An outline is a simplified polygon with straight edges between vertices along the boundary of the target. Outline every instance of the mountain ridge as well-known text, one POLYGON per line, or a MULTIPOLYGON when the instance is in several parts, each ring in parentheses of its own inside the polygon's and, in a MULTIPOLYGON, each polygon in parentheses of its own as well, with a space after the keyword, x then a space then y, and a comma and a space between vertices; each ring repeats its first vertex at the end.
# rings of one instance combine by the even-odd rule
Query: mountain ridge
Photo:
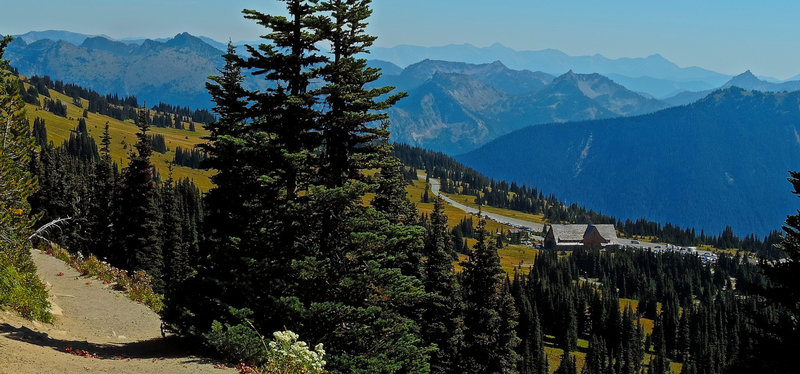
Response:
POLYGON ((454 154, 466 152, 483 144, 498 136, 531 124, 615 117, 651 112, 666 107, 660 101, 637 94, 599 74, 577 74, 571 71, 555 78, 545 73, 511 70, 501 63, 471 64, 431 60, 424 60, 406 68, 399 76, 389 77, 381 83, 391 83, 402 90, 408 90, 409 95, 389 111, 393 140, 454 154))
POLYGON ((800 122, 800 92, 784 93, 765 93, 733 87, 716 91, 695 103, 639 116, 557 124, 534 125, 499 137, 476 150, 456 157, 461 162, 491 177, 536 186, 545 191, 558 191, 560 198, 586 205, 618 217, 642 217, 718 233, 728 224, 737 232, 767 233, 779 226, 798 204, 788 191, 787 170, 797 168, 796 160, 800 159, 800 138, 796 124, 800 122))

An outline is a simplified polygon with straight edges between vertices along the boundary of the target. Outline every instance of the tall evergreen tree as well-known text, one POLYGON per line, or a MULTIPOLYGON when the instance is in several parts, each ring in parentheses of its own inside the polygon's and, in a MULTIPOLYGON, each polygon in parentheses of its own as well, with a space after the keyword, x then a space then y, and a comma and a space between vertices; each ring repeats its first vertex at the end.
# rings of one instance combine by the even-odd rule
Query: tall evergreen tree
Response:
POLYGON ((460 292, 455 274, 453 263, 455 252, 447 227, 447 217, 444 212, 444 201, 437 196, 430 217, 430 225, 426 231, 424 252, 428 256, 424 264, 424 276, 423 283, 426 289, 431 295, 429 300, 424 305, 425 310, 423 314, 422 331, 426 342, 436 344, 439 350, 431 356, 431 371, 439 373, 451 373, 458 372, 458 366, 460 350, 463 344, 463 318, 460 292))
POLYGON ((88 213, 90 217, 87 230, 87 250, 102 259, 109 259, 112 255, 111 250, 113 238, 113 225, 108 224, 115 221, 114 197, 117 185, 116 177, 117 171, 110 154, 111 137, 109 131, 109 125, 107 121, 101 138, 100 159, 94 166, 93 181, 91 188, 91 202, 88 213))
MULTIPOLYGON (((202 246, 197 275, 185 280, 185 287, 206 289, 205 295, 179 300, 169 319, 182 331, 199 335, 208 330, 214 319, 234 325, 246 314, 260 331, 273 331, 286 327, 298 332, 310 342, 325 342, 329 366, 334 372, 427 371, 430 348, 421 340, 419 330, 419 305, 427 296, 420 281, 403 267, 410 262, 405 252, 420 251, 422 230, 414 222, 363 204, 364 196, 372 187, 365 183, 364 169, 380 166, 388 152, 378 153, 374 146, 384 144, 388 133, 378 121, 386 116, 372 114, 379 104, 369 99, 372 91, 362 88, 376 72, 358 71, 362 63, 334 68, 328 66, 329 60, 317 51, 317 43, 325 39, 342 50, 358 40, 329 37, 334 13, 315 1, 286 0, 287 16, 273 16, 245 9, 245 17, 267 27, 266 43, 257 48, 248 46, 249 58, 242 59, 229 52, 221 75, 209 87, 221 118, 210 126, 209 166, 220 171, 213 180, 217 186, 207 194, 207 237, 202 246), (242 90, 240 68, 267 79, 267 89, 260 91, 242 90), (346 177, 336 177, 321 166, 325 158, 345 161, 335 166, 347 171, 346 177), (326 147, 323 139, 331 138, 336 129, 343 129, 347 147, 326 147), (341 94, 334 86, 350 84, 349 77, 365 77, 341 94), (335 105, 321 107, 322 94, 338 100, 335 105), (310 90, 312 80, 322 84, 322 89, 310 90), (338 115, 328 115, 336 105, 338 115)), ((337 12, 367 18, 369 1, 338 3, 337 12)), ((383 191, 388 202, 403 197, 390 189, 383 191)), ((363 26, 348 31, 357 36, 363 32, 363 26)))
POLYGON ((356 56, 365 54, 377 38, 366 33, 367 19, 372 13, 369 7, 371 0, 328 0, 320 3, 319 11, 330 12, 330 21, 324 25, 322 36, 331 45, 331 59, 320 71, 327 83, 319 92, 324 95, 328 110, 323 116, 323 152, 320 168, 324 170, 326 186, 339 186, 349 179, 360 177, 360 170, 375 162, 380 153, 375 150, 376 141, 389 136, 386 127, 373 125, 389 118, 385 111, 407 93, 396 93, 382 99, 380 97, 390 93, 395 87, 366 88, 366 85, 375 81, 380 77, 379 69, 367 67, 367 60, 356 56))
POLYGON ((37 116, 34 120, 33 129, 33 133, 35 140, 35 144, 41 147, 47 144, 47 133, 45 121, 37 116))
POLYGON ((653 346, 653 354, 650 365, 650 374, 663 374, 668 373, 670 369, 667 355, 666 344, 661 319, 660 317, 655 320, 652 336, 653 346))
POLYGON ((162 243, 159 233, 160 218, 158 214, 156 202, 157 195, 152 166, 150 159, 152 152, 148 138, 149 125, 147 121, 146 109, 141 109, 139 113, 136 152, 130 152, 128 166, 123 170, 122 183, 119 195, 119 210, 116 225, 118 229, 122 258, 128 269, 135 270, 145 270, 153 279, 153 287, 160 292, 163 288, 162 275, 163 264, 162 243))
POLYGON ((480 219, 476 232, 477 241, 472 250, 467 261, 462 263, 464 269, 462 284, 466 312, 464 317, 465 325, 465 345, 462 356, 463 371, 479 373, 488 372, 510 372, 514 370, 517 359, 515 348, 519 341, 513 330, 518 322, 515 310, 504 310, 508 308, 514 308, 512 296, 503 289, 503 271, 500 265, 499 256, 492 240, 488 236, 485 219, 480 219))

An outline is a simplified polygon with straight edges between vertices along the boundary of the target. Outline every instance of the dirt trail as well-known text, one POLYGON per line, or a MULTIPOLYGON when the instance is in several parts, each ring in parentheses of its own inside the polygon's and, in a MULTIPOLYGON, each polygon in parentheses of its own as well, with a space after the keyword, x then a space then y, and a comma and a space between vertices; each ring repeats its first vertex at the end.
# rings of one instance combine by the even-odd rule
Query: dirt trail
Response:
POLYGON ((98 280, 82 277, 76 271, 57 259, 37 251, 33 251, 33 258, 38 268, 39 277, 48 286, 55 322, 51 325, 25 320, 9 312, 0 312, 0 373, 76 373, 97 372, 120 373, 211 373, 218 374, 236 372, 231 369, 223 370, 213 367, 216 363, 206 359, 189 355, 182 347, 182 343, 172 338, 162 338, 159 316, 148 308, 129 299, 122 293, 111 289, 98 280), (68 347, 74 350, 84 350, 91 354, 96 354, 98 358, 84 357, 66 352, 68 347))

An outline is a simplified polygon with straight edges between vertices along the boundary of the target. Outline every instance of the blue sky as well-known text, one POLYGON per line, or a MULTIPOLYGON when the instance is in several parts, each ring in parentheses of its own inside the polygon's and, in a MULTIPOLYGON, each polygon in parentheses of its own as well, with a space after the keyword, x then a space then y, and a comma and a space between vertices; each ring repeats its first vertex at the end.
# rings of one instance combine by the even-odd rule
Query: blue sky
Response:
MULTIPOLYGON (((379 37, 378 46, 393 46, 398 44, 435 45, 468 43, 482 47, 498 42, 517 50, 555 48, 572 55, 591 55, 599 53, 607 57, 642 57, 658 52, 681 66, 699 66, 729 74, 736 74, 750 68, 754 73, 783 79, 800 73, 800 23, 796 20, 800 11, 800 2, 784 0, 759 1, 727 0, 680 0, 660 1, 638 0, 376 0, 369 30, 379 37)), ((281 8, 278 2, 266 0, 136 0, 41 0, 4 4, 0 17, 0 34, 18 34, 32 30, 61 29, 90 34, 103 34, 113 37, 166 37, 185 31, 222 40, 255 40, 263 29, 241 17, 240 9, 247 8, 276 12, 281 8)))

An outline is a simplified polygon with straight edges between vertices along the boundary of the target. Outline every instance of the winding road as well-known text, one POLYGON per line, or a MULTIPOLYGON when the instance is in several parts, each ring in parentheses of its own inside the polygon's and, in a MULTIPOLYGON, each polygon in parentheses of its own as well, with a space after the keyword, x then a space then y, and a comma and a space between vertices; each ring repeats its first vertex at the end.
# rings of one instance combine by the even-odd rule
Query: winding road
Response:
MULTIPOLYGON (((481 214, 487 218, 496 222, 520 228, 523 228, 540 234, 543 230, 543 225, 539 223, 528 221, 493 213, 482 211, 481 214)), ((430 178, 431 190, 434 196, 439 196, 447 203, 461 210, 474 215, 478 215, 479 209, 464 205, 440 193, 440 183, 438 179, 430 178)), ((426 176, 419 173, 417 177, 424 180, 426 176)))

